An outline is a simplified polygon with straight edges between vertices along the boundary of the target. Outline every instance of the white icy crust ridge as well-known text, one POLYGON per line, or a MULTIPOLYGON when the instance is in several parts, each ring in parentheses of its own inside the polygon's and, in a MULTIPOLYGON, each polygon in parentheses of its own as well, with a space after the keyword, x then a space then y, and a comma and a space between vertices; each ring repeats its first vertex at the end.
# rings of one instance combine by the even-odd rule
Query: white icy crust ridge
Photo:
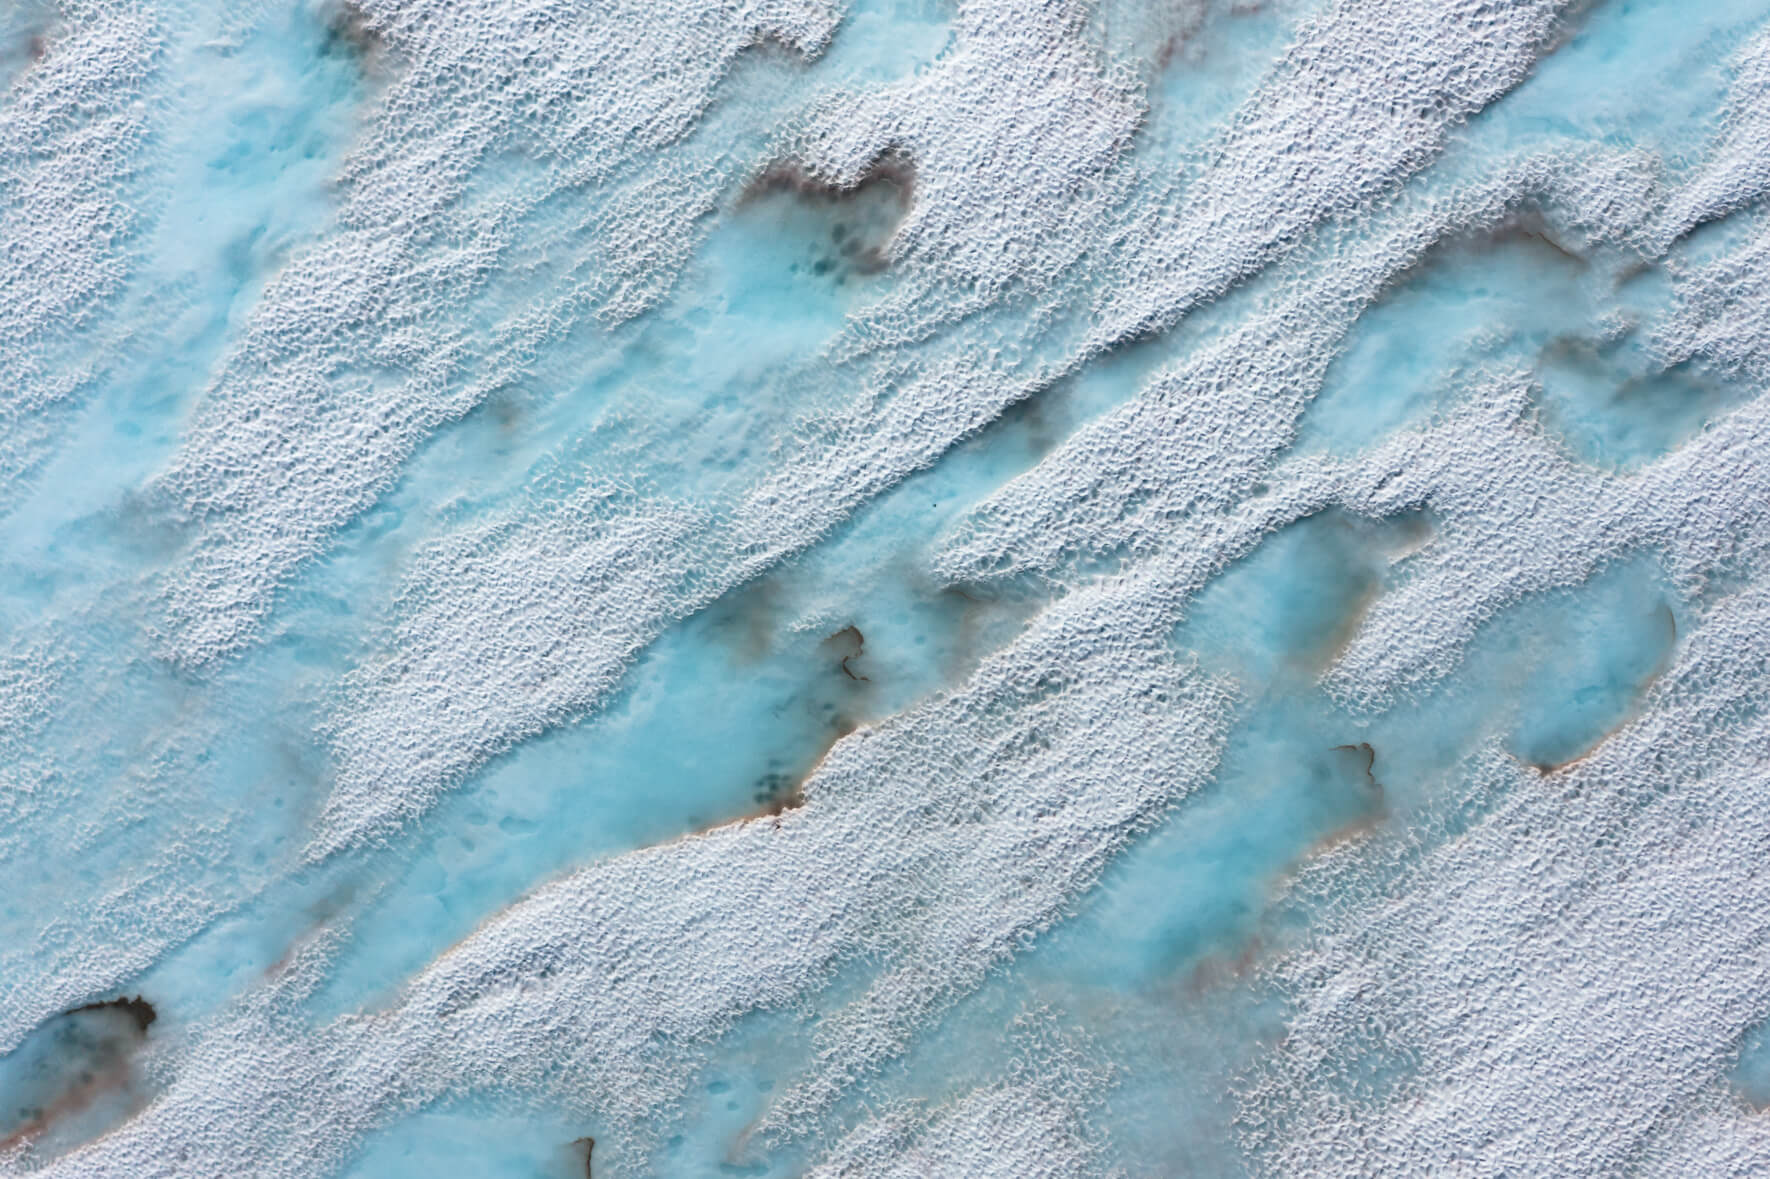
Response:
MULTIPOLYGON (((599 1168, 642 1168, 650 1116, 675 1107, 711 1043, 745 1012, 805 1002, 841 971, 865 973, 859 995, 821 1023, 814 1057, 755 1128, 764 1143, 807 1132, 944 1010, 1068 911, 1114 856, 1212 775, 1234 695, 1169 649, 1188 597, 1278 529, 1334 506, 1374 518, 1429 508, 1438 529, 1391 591, 1373 603, 1323 679, 1339 702, 1374 713, 1451 675, 1481 624, 1527 595, 1578 585, 1622 557, 1652 553, 1696 623, 1632 720, 1582 761, 1546 774, 1489 749, 1466 768, 1472 812, 1321 865, 1340 888, 1320 934, 1269 972, 1292 1005, 1287 1040, 1243 1085, 1243 1128, 1252 1158, 1273 1173, 1749 1173, 1765 1164, 1770 1135, 1725 1094, 1723 1074, 1745 1030, 1768 1015, 1764 684, 1770 671, 1770 400, 1751 400, 1667 455, 1629 472, 1593 468, 1542 428, 1528 372, 1453 373, 1454 406, 1353 456, 1287 456, 1301 419, 1355 320, 1437 243, 1531 211, 1572 243, 1660 254, 1695 226, 1762 197, 1762 38, 1738 60, 1739 94, 1714 159, 1668 194, 1650 159, 1582 149, 1489 162, 1482 175, 1416 180, 1457 124, 1521 79, 1554 29, 1557 3, 1338 3, 1316 19, 1186 182, 1152 190, 1118 172, 1142 109, 1134 87, 1091 56, 1071 4, 962 4, 950 56, 882 92, 820 101, 774 147, 815 175, 845 184, 892 148, 915 159, 917 203, 891 244, 905 285, 830 344, 829 371, 861 374, 853 394, 789 420, 768 460, 705 503, 602 472, 509 517, 453 530, 414 560, 385 645, 342 684, 330 732, 339 772, 310 853, 322 860, 396 828, 493 755, 596 706, 661 630, 797 550, 1045 384, 1266 272, 1253 310, 975 510, 933 557, 949 578, 1039 577, 1065 594, 963 685, 839 743, 806 785, 803 807, 593 864, 535 891, 436 960, 385 1010, 306 1027, 299 1001, 326 966, 322 943, 167 1059, 165 1093, 125 1125, 44 1168, 66 1176, 313 1175, 342 1167, 366 1133, 449 1095, 510 1093, 619 1121, 599 1168), (1116 282, 1064 327, 1086 258, 1116 282), (940 339, 951 309, 987 326, 940 339)), ((510 379, 569 319, 636 314, 682 260, 667 248, 475 337, 429 300, 472 301, 547 195, 644 169, 688 134, 737 54, 767 38, 815 55, 837 32, 838 11, 814 4, 628 6, 592 28, 571 4, 365 4, 398 74, 352 164, 340 222, 268 289, 154 493, 188 539, 161 586, 164 657, 200 669, 250 643, 284 579, 391 482, 426 436, 510 379), (502 189, 475 170, 510 138, 517 108, 546 112, 530 177, 502 189), (660 28, 629 54, 605 29, 660 28)), ((817 1174, 1078 1174, 1103 1166, 1085 1117, 1096 1074, 1041 1038, 1020 1071, 924 1114, 889 1110, 831 1142, 817 1174)), ((1662 355, 1756 378, 1770 370, 1770 240, 1762 232, 1717 262, 1679 270, 1662 355)), ((750 159, 631 215, 681 233, 750 159)), ((106 262, 72 241, 65 303, 102 298, 106 262)), ((576 277, 640 222, 614 218, 563 269, 576 277)), ((0 665, 9 684, 55 678, 14 659, 0 665)))
POLYGON ((917 1179, 932 1175, 1011 1175, 1034 1179, 1078 1179, 1120 1174, 1104 1165, 1097 1135, 1086 1116, 1104 1101, 1111 1071, 1092 1060, 1090 1046, 1064 1035, 1047 1012, 1031 1012, 1019 1017, 1009 1031, 1020 1053, 1008 1074, 991 1085, 979 1087, 934 1110, 891 1109, 869 1118, 846 1135, 807 1174, 807 1179, 917 1179))
POLYGON ((245 1003, 197 1043, 162 1098, 127 1125, 48 1168, 64 1175, 309 1175, 341 1159, 365 1129, 446 1094, 488 1090, 545 1094, 550 1102, 621 1120, 615 1151, 641 1155, 644 1116, 674 1103, 706 1043, 745 1010, 789 1004, 823 984, 838 966, 865 960, 877 974, 863 995, 825 1021, 810 1070, 776 1101, 768 1134, 817 1115, 847 1086, 902 1051, 915 1030, 1059 916, 1116 852, 1210 774, 1229 711, 1223 689, 1176 663, 1159 637, 1172 616, 1138 595, 1083 593, 982 669, 967 688, 840 742, 806 785, 803 807, 609 860, 541 889, 462 942, 411 983, 393 1011, 346 1019, 312 1033, 276 1020, 278 985, 245 1003))
MULTIPOLYGON (((1750 1175, 1770 1162, 1763 1118, 1731 1091, 1726 1075, 1747 1031, 1770 1015, 1763 852, 1770 749, 1765 687, 1770 670, 1770 461, 1770 401, 1760 396, 1633 476, 1582 471, 1528 426, 1523 396, 1499 394, 1453 423, 1393 440, 1371 458, 1385 476, 1353 496, 1369 511, 1417 501, 1457 504, 1471 522, 1399 592, 1382 600, 1332 677, 1351 698, 1377 704, 1393 683, 1447 670, 1450 650, 1499 605, 1531 590, 1578 583, 1631 549, 1655 552, 1697 621, 1631 721, 1580 760, 1544 773, 1491 748, 1464 769, 1468 786, 1439 819, 1323 865, 1313 888, 1329 915, 1307 948, 1272 968, 1295 1008, 1282 1049, 1247 1078, 1242 1095, 1244 1140, 1269 1175, 1392 1173, 1750 1175)), ((1687 276, 1661 343, 1671 364, 1699 355, 1722 370, 1761 374, 1764 325, 1750 294, 1763 283, 1762 235, 1687 276)), ((1754 123, 1768 42, 1760 36, 1740 60, 1734 118, 1715 159, 1667 201, 1658 243, 1741 204, 1763 186, 1765 139, 1754 123)))
MULTIPOLYGON (((553 0, 438 0, 413 5, 366 2, 359 7, 365 36, 375 37, 398 72, 345 168, 346 199, 330 234, 291 260, 262 295, 242 340, 215 377, 177 455, 152 490, 161 510, 189 535, 184 554, 165 578, 161 650, 177 664, 200 667, 249 643, 279 588, 335 531, 384 492, 424 437, 521 376, 535 349, 616 294, 579 275, 570 256, 542 275, 558 283, 509 320, 473 332, 445 313, 485 293, 536 213, 550 198, 617 177, 649 153, 666 151, 687 133, 740 52, 767 37, 814 55, 832 35, 839 9, 817 2, 628 4, 583 20, 580 5, 553 0), (529 161, 529 170, 488 168, 501 150, 529 161)), ((615 222, 553 245, 561 251, 604 259, 603 237, 682 236, 701 208, 690 204, 667 226, 615 222)))
POLYGON ((9 82, 0 123, 0 327, 0 500, 9 499, 50 449, 53 416, 95 375, 97 361, 90 334, 105 298, 116 290, 129 270, 125 244, 136 218, 127 189, 149 138, 152 116, 144 97, 161 49, 151 5, 71 3, 43 42, 42 58, 9 82))
MULTIPOLYGON (((952 57, 870 100, 820 108, 795 150, 812 173, 850 182, 891 145, 915 151, 917 202, 893 247, 919 260, 898 294, 850 322, 832 355, 861 357, 857 395, 775 426, 768 465, 737 478, 728 499, 688 506, 589 485, 531 518, 445 540, 421 569, 388 650, 351 680, 336 728, 338 783, 311 853, 320 858, 418 815, 461 776, 508 746, 604 700, 628 660, 667 625, 823 536, 860 506, 987 425, 1010 405, 1122 339, 1174 318, 1288 251, 1322 218, 1347 215, 1427 162, 1451 126, 1523 75, 1553 23, 1556 3, 1336 6, 1309 27, 1180 197, 1186 215, 1152 220, 1143 205, 1165 206, 1173 194, 1130 189, 1111 171, 1137 110, 1074 41, 1080 30, 1072 4, 965 4, 952 57), (1089 249, 1116 293, 1043 365, 1030 360, 1063 300, 1084 297, 1060 280, 1089 249), (929 355, 894 351, 926 334, 907 303, 936 293, 961 324, 997 295, 1003 310, 929 355), (1460 48, 1453 58, 1422 56, 1419 37, 1430 31, 1460 48), (1392 75, 1408 79, 1405 102, 1380 96, 1392 75), (1260 215, 1235 215, 1251 188, 1263 193, 1260 215), (1000 223, 1020 218, 1033 228, 1002 233, 1000 223), (1025 346, 1000 346, 1002 335, 1024 334, 1025 346), (632 562, 639 549, 671 555, 632 562), (1305 115, 1290 94, 1309 94, 1305 115)), ((204 589, 199 614, 217 615, 204 589)))

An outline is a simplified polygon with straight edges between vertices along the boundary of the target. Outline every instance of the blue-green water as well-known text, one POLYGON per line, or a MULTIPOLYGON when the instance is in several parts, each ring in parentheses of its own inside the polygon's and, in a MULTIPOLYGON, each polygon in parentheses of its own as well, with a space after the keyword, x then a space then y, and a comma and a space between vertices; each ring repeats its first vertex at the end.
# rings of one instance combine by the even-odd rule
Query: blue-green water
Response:
POLYGON ((1599 3, 704 2, 44 0, 0 14, 0 1172, 81 1175, 1064 1175, 1752 1173, 1761 1148, 1766 737, 1770 322, 1763 319, 1770 5, 1599 3))

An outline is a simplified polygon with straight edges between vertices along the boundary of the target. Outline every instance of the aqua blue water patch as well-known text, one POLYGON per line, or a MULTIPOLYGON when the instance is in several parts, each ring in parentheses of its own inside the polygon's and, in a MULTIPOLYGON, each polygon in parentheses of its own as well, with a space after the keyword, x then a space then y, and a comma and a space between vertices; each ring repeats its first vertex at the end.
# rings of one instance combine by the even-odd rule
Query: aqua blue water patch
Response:
POLYGON ((1770 508, 1769 7, 1665 2, 929 0, 338 0, 226 7, 200 0, 32 0, 0 15, 0 1173, 84 1176, 945 1176, 1756 1173, 1770 1169, 1764 1076, 1770 508))
POLYGON ((0 1082, 10 1101, 4 1113, 3 1140, 10 1148, 28 1142, 47 1153, 58 1153, 117 1126, 151 1097, 154 1087, 137 1058, 158 1016, 152 1004, 138 996, 71 1008, 47 1021, 6 1058, 0 1082))

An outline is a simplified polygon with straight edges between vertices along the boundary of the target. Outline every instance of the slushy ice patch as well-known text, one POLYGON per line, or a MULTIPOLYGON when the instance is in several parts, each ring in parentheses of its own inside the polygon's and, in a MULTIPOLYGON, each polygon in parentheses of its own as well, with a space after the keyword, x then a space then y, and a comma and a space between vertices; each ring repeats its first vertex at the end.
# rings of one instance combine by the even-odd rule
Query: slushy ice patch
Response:
POLYGON ((0 1061, 0 1092, 5 1092, 9 1107, 0 1113, 0 1151, 29 1150, 39 1156, 61 1153, 114 1127, 147 1101, 153 1089, 134 1059, 158 1016, 152 1004, 137 996, 89 1003, 59 1014, 34 1031, 17 1049, 0 1061))
POLYGON ((0 1173, 80 1176, 563 1175, 1750 1174, 1770 1169, 1765 1091, 1770 787, 1770 211, 1770 4, 1455 0, 295 0, 26 0, 0 17, 0 1173))

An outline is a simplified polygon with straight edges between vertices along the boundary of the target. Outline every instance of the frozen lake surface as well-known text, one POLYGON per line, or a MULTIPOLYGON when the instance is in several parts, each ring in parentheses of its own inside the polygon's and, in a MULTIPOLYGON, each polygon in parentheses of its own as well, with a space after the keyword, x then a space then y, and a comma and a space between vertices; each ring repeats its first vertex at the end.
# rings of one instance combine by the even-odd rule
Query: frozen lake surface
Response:
POLYGON ((0 1174, 83 1177, 935 1177, 1770 1174, 1770 522, 1770 0, 0 0, 0 1174))

